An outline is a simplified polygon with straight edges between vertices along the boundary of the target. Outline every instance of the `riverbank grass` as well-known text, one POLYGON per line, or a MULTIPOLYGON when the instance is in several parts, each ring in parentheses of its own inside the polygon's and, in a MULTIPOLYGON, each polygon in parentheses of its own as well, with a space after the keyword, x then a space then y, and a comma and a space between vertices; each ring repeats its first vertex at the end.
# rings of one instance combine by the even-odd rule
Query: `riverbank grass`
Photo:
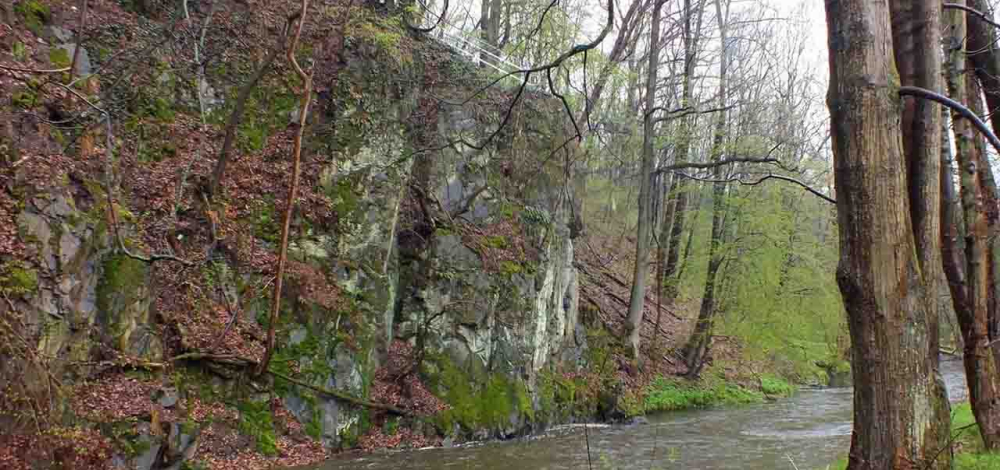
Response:
MULTIPOLYGON (((953 438, 953 444, 955 452, 954 463, 954 470, 993 470, 1000 469, 1000 453, 989 453, 985 449, 969 403, 963 403, 953 407, 951 416, 952 420, 951 427, 953 438)), ((848 462, 846 456, 833 464, 827 466, 824 470, 846 470, 848 462)))
POLYGON ((736 384, 719 380, 706 379, 701 381, 693 382, 675 378, 658 377, 646 390, 643 408, 646 413, 702 408, 713 406, 750 404, 762 402, 767 398, 788 396, 795 392, 796 387, 783 379, 771 376, 760 379, 760 390, 749 389, 736 384))

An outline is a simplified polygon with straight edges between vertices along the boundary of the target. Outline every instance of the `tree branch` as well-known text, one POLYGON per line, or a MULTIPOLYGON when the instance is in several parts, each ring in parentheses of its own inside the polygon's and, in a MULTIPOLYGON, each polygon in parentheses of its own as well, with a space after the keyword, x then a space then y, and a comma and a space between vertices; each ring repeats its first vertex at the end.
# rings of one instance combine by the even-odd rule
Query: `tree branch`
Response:
POLYGON ((264 355, 261 361, 256 368, 255 375, 259 375, 266 371, 275 347, 275 330, 279 315, 284 273, 287 265, 287 251, 291 220, 299 186, 302 142, 310 105, 312 100, 314 67, 307 73, 302 69, 295 56, 296 49, 299 42, 306 17, 309 0, 302 0, 297 27, 293 38, 286 52, 286 56, 305 86, 301 92, 299 118, 297 130, 294 140, 293 161, 290 190, 287 198, 281 233, 281 239, 275 285, 273 296, 264 355))
POLYGON ((269 369, 267 372, 275 377, 296 385, 310 389, 315 391, 355 405, 374 409, 383 410, 396 415, 405 416, 411 415, 412 413, 394 406, 386 404, 370 402, 353 396, 341 391, 318 386, 287 376, 269 369))
POLYGON ((699 163, 695 162, 681 163, 661 167, 654 171, 654 174, 658 174, 683 169, 708 169, 734 163, 774 163, 778 162, 778 158, 768 157, 759 158, 745 157, 731 157, 733 158, 722 159, 712 162, 699 163))
POLYGON ((960 103, 936 92, 922 88, 911 86, 901 86, 898 92, 900 96, 911 96, 925 99, 936 102, 951 109, 967 119, 984 135, 996 151, 1000 154, 1000 141, 981 118, 968 108, 960 103))
POLYGON ((1000 29, 1000 24, 994 22, 990 16, 985 13, 962 4, 950 3, 941 4, 944 9, 955 9, 962 10, 977 17, 986 23, 996 28, 1000 29))
MULTIPOLYGON (((433 25, 426 28, 412 25, 404 12, 402 16, 403 19, 408 28, 417 32, 424 33, 429 33, 438 27, 443 21, 447 14, 449 7, 449 0, 444 0, 442 12, 438 17, 436 21, 433 25)), ((430 11, 427 5, 424 1, 418 2, 423 6, 425 11, 430 11)))
POLYGON ((703 178, 679 172, 678 173, 687 178, 702 182, 715 183, 730 183, 734 182, 747 186, 755 186, 760 184, 769 179, 776 179, 792 183, 797 185, 809 192, 829 203, 836 204, 836 200, 828 196, 813 188, 806 183, 791 177, 770 173, 754 181, 745 181, 738 177, 722 179, 715 179, 703 178))

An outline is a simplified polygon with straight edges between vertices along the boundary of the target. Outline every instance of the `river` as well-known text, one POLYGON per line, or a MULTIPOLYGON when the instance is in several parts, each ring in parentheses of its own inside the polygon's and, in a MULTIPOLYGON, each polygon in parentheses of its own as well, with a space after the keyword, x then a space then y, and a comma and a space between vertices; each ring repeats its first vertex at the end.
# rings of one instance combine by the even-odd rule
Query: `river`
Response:
MULTIPOLYGON (((556 427, 543 434, 525 439, 456 447, 385 453, 345 455, 333 459, 312 470, 369 469, 373 470, 418 469, 534 470, 627 469, 665 470, 682 469, 742 470, 821 469, 847 453, 851 429, 852 391, 848 388, 829 389, 805 388, 789 398, 757 405, 666 413, 650 416, 648 425, 625 426, 579 425, 556 427), (587 442, 589 436, 590 458, 588 463, 587 442)), ((967 393, 960 359, 942 357, 942 373, 948 386, 950 401, 965 401, 967 393)))

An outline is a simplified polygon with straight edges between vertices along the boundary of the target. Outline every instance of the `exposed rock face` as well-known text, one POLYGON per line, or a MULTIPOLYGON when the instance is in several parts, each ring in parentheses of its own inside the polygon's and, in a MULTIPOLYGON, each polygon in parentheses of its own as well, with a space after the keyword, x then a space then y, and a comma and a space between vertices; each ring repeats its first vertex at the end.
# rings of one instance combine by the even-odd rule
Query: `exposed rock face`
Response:
MULTIPOLYGON (((151 360, 161 360, 162 345, 151 323, 149 307, 152 298, 145 264, 112 252, 106 226, 100 213, 80 209, 68 188, 64 193, 34 195, 18 218, 19 228, 29 241, 28 246, 38 261, 38 289, 22 301, 29 337, 39 336, 39 350, 63 363, 88 361, 97 339, 106 339, 120 351, 131 356, 151 360)), ((73 369, 78 374, 85 372, 86 368, 73 369)))
MULTIPOLYGON (((400 340, 414 347, 420 373, 441 397, 462 382, 472 396, 482 391, 496 398, 474 413, 426 426, 451 437, 511 436, 549 418, 534 414, 542 407, 540 376, 550 367, 574 371, 582 360, 587 338, 578 318, 578 282, 570 233, 572 192, 562 174, 544 161, 567 139, 560 107, 545 107, 548 97, 533 97, 539 104, 521 121, 495 134, 500 112, 445 107, 427 115, 427 99, 471 91, 453 83, 418 86, 428 69, 412 63, 388 78, 382 69, 385 59, 373 60, 365 50, 354 51, 337 77, 327 77, 332 94, 324 96, 307 147, 333 156, 320 177, 320 190, 333 201, 336 227, 303 227, 289 246, 290 259, 328 276, 346 303, 337 307, 299 300, 300 282, 289 278, 274 364, 278 368, 294 362, 297 376, 313 385, 365 398, 390 344, 400 340)), ((39 350, 67 365, 57 372, 84 376, 98 348, 109 347, 132 358, 157 363, 164 361, 164 329, 151 308, 155 295, 150 266, 118 251, 106 223, 107 208, 97 190, 81 191, 78 183, 67 184, 65 192, 32 195, 17 218, 40 282, 36 291, 18 301, 27 313, 28 337, 40 336, 39 350)), ((275 390, 298 421, 312 429, 329 446, 351 445, 364 430, 366 411, 300 386, 276 382, 275 390)), ((267 308, 229 285, 219 289, 247 309, 250 318, 267 308)), ((150 447, 132 460, 138 468, 150 468, 163 443, 146 438, 150 447)), ((169 409, 186 398, 175 389, 151 399, 169 409)), ((171 428, 175 448, 190 448, 196 441, 171 428)), ((130 216, 118 207, 123 232, 128 235, 130 216)), ((259 280, 233 277, 234 284, 259 280)), ((175 325, 181 338, 187 333, 182 325, 175 325)), ((66 32, 53 29, 52 35, 60 39, 66 32)), ((224 266, 220 271, 237 272, 236 266, 224 266)))

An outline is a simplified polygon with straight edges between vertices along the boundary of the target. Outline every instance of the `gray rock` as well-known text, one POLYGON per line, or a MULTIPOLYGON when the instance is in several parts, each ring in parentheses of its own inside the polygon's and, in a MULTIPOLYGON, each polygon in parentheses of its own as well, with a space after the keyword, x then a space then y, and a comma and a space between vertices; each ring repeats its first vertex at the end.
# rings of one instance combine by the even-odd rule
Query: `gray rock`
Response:
POLYGON ((43 38, 52 43, 67 43, 73 40, 73 33, 64 28, 55 25, 46 27, 43 31, 43 38))
POLYGON ((162 444, 158 439, 154 440, 150 434, 150 425, 147 423, 141 423, 139 426, 140 437, 138 438, 139 443, 150 445, 145 451, 135 458, 135 470, 152 470, 162 446, 162 444))
POLYGON ((180 398, 178 390, 172 387, 164 387, 159 389, 155 392, 156 402, 165 408, 172 408, 178 403, 180 398))
MULTIPOLYGON (((88 75, 92 72, 92 68, 89 54, 85 48, 81 48, 74 72, 75 75, 80 76, 84 76, 88 75)), ((76 49, 77 45, 73 43, 59 45, 58 47, 66 51, 71 61, 76 49)))
POLYGON ((53 271, 57 269, 56 258, 51 246, 50 241, 52 237, 52 231, 46 218, 39 214, 31 212, 22 212, 19 216, 18 221, 18 225, 23 228, 28 235, 36 240, 41 249, 41 253, 42 261, 49 270, 53 271))
POLYGON ((72 260, 76 257, 82 245, 82 240, 68 231, 64 231, 60 237, 59 244, 59 257, 60 265, 64 268, 70 264, 72 260))
POLYGON ((291 346, 295 346, 301 344, 307 338, 308 334, 308 330, 304 328, 300 328, 293 330, 290 334, 289 341, 291 346))
MULTIPOLYGON (((65 196, 60 195, 55 198, 52 204, 47 206, 44 211, 46 215, 57 217, 65 217, 75 212, 75 210, 71 203, 65 196)), ((85 51, 81 50, 81 58, 85 51)))

